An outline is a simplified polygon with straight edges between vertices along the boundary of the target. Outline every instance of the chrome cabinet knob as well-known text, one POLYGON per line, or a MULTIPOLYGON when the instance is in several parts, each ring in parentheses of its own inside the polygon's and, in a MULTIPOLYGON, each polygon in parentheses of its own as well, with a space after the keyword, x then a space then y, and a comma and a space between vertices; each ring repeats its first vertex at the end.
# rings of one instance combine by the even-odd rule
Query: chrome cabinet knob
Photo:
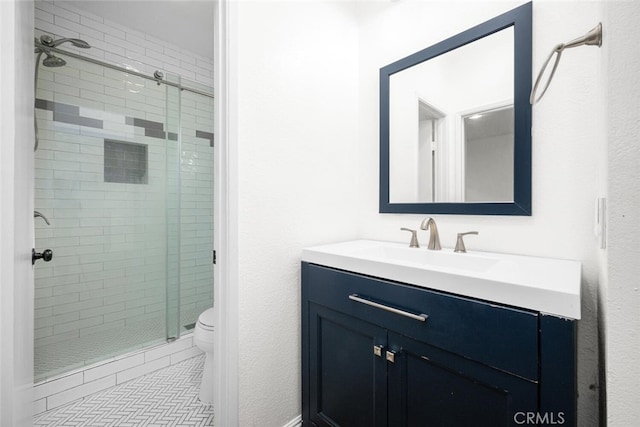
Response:
POLYGON ((394 351, 386 351, 386 360, 391 363, 395 363, 395 358, 396 352, 394 351))

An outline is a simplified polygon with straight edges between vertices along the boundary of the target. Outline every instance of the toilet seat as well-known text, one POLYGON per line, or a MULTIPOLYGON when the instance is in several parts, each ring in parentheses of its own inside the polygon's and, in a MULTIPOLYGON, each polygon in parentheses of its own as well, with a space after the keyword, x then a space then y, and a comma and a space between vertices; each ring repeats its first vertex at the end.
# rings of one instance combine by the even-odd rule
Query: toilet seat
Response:
POLYGON ((197 324, 199 325, 197 325, 200 330, 207 332, 212 332, 214 331, 214 327, 212 326, 204 325, 200 323, 197 324))
POLYGON ((209 308, 199 315, 198 320, 198 326, 204 330, 213 331, 214 329, 214 308, 209 308))

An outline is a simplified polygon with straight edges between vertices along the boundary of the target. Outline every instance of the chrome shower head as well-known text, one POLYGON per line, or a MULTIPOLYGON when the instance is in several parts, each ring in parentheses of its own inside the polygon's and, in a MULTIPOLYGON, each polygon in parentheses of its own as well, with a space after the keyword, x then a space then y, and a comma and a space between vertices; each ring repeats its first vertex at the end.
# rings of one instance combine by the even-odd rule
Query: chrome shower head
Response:
POLYGON ((61 67, 67 64, 65 60, 45 51, 44 53, 48 56, 43 60, 42 64, 47 67, 61 67))
POLYGON ((38 59, 42 53, 46 54, 46 58, 43 60, 42 64, 47 67, 60 67, 66 65, 66 61, 65 60, 54 55, 50 52, 50 48, 55 48, 64 43, 70 43, 74 46, 80 48, 90 48, 91 46, 84 40, 73 38, 64 38, 55 40, 50 36, 45 34, 40 36, 39 43, 36 38, 36 47, 35 52, 39 54, 38 59))

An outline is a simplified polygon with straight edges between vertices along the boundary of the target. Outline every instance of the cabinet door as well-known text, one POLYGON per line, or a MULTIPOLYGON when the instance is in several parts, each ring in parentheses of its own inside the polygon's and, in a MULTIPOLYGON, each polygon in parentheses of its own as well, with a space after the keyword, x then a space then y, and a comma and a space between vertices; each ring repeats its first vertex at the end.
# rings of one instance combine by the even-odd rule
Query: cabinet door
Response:
POLYGON ((395 426, 420 427, 436 426, 441 427, 495 427, 516 425, 514 418, 518 412, 536 412, 538 407, 537 384, 533 381, 518 377, 445 351, 422 342, 416 341, 399 334, 388 332, 388 342, 391 350, 396 353, 394 362, 388 364, 389 382, 388 392, 389 408, 389 425, 395 426))
POLYGON ((309 302, 309 413, 312 422, 319 426, 370 427, 382 427, 387 425, 386 365, 383 350, 381 356, 374 354, 374 347, 383 348, 386 344, 386 330, 377 326, 309 302))

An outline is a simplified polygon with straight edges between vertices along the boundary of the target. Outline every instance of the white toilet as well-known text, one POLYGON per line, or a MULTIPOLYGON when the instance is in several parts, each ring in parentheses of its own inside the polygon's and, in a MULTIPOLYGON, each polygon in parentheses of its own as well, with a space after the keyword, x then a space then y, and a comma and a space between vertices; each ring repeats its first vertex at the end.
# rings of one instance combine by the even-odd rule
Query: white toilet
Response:
POLYGON ((200 401, 205 404, 213 404, 213 363, 214 341, 214 309, 210 308, 201 313, 196 324, 194 331, 194 342, 197 347, 206 353, 206 357, 203 372, 201 386, 199 396, 200 401))

